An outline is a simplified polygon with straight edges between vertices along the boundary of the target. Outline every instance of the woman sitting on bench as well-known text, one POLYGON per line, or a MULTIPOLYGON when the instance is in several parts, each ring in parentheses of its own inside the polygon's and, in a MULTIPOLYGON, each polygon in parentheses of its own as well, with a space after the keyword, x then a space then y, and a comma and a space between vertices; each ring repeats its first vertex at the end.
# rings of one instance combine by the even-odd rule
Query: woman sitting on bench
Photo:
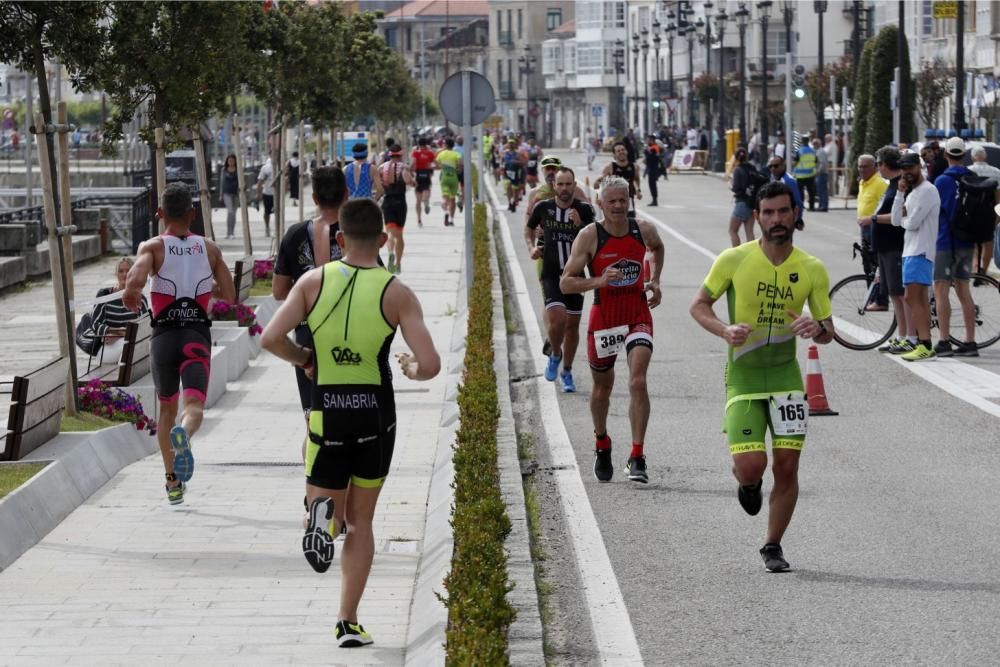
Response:
MULTIPOLYGON (((85 336, 103 340, 103 344, 95 356, 99 358, 99 364, 103 364, 105 359, 115 361, 119 358, 124 345, 125 328, 128 323, 146 315, 149 310, 147 299, 143 294, 139 313, 132 312, 125 307, 121 298, 97 303, 92 312, 90 326, 85 336)), ((98 299, 122 291, 125 286, 125 280, 129 270, 135 261, 130 258, 122 258, 116 265, 116 283, 114 287, 101 288, 97 294, 98 299)))

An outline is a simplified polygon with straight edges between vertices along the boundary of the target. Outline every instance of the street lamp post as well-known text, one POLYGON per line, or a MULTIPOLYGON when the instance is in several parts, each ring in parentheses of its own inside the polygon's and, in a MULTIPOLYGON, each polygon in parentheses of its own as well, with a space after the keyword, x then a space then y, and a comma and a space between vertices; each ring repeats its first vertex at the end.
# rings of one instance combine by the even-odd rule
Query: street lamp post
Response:
MULTIPOLYGON (((706 59, 704 72, 707 76, 711 76, 711 58, 712 40, 711 19, 710 12, 714 5, 710 0, 706 0, 703 4, 705 15, 704 21, 700 17, 695 25, 700 29, 704 26, 705 52, 706 59)), ((709 138, 709 151, 713 149, 711 138, 713 134, 712 113, 712 109, 710 104, 706 104, 706 123, 705 127, 709 138)))
MULTIPOLYGON (((648 54, 650 46, 648 40, 644 38, 641 47, 643 62, 643 72, 644 92, 643 101, 644 111, 643 118, 644 124, 643 128, 644 134, 648 134, 650 126, 649 81, 648 83, 648 54)), ((647 32, 644 27, 643 32, 647 32)))
MULTIPOLYGON (((677 30, 677 26, 672 22, 666 26, 665 31, 667 35, 667 41, 669 54, 668 69, 668 97, 673 101, 675 95, 673 67, 674 55, 673 45, 674 41, 674 35, 677 30)), ((668 110, 668 123, 673 124, 672 113, 668 110)))
POLYGON ((529 135, 532 135, 532 129, 531 80, 531 75, 535 71, 533 66, 537 63, 536 58, 531 52, 530 46, 526 45, 524 49, 524 54, 518 58, 519 67, 521 72, 526 78, 525 95, 526 93, 526 116, 525 120, 526 130, 529 135))
POLYGON ((658 19, 654 19, 652 24, 654 57, 655 61, 655 78, 654 93, 656 100, 655 124, 657 131, 662 127, 662 104, 661 73, 659 54, 662 39, 660 35, 661 25, 658 19))
POLYGON ((639 38, 637 34, 633 34, 633 44, 631 51, 633 55, 633 66, 632 70, 633 84, 633 127, 638 126, 639 122, 638 87, 638 58, 640 50, 638 43, 639 38))
POLYGON ((685 29, 685 34, 687 38, 688 54, 688 69, 687 73, 688 95, 689 119, 689 127, 696 127, 696 121, 694 103, 693 78, 693 46, 694 32, 695 28, 691 23, 685 29))
POLYGON ((757 3, 762 33, 761 47, 762 65, 762 102, 760 118, 761 138, 763 149, 763 157, 765 161, 769 156, 769 133, 767 113, 768 105, 767 53, 767 30, 769 13, 773 0, 762 0, 757 3))
POLYGON ((791 29, 794 18, 795 4, 794 0, 782 0, 782 13, 785 26, 786 50, 785 63, 786 67, 785 78, 784 122, 785 128, 785 157, 786 163, 790 163, 792 155, 793 137, 791 104, 792 104, 791 84, 792 68, 792 38, 791 29))
MULTIPOLYGON (((814 9, 818 17, 818 80, 821 82, 825 80, 823 74, 824 62, 823 19, 823 14, 827 11, 828 5, 827 0, 814 0, 814 9)), ((825 122, 824 109, 825 105, 820 104, 816 114, 817 127, 816 128, 817 136, 822 142, 825 132, 825 122)), ((900 31, 902 31, 902 22, 900 22, 900 31)))
POLYGON ((740 141, 746 143, 748 139, 746 132, 746 81, 745 52, 745 35, 750 13, 745 3, 741 3, 738 10, 735 12, 735 16, 739 32, 740 45, 739 60, 740 98, 740 119, 739 123, 740 141))
POLYGON ((614 119, 613 123, 616 129, 620 130, 624 128, 623 111, 623 92, 620 85, 620 75, 622 72, 625 59, 624 43, 621 39, 617 39, 614 44, 613 58, 615 69, 615 106, 614 119))
POLYGON ((715 17, 718 36, 720 44, 720 55, 718 59, 719 85, 718 137, 717 142, 716 159, 712 169, 717 172, 724 171, 726 151, 725 133, 726 129, 725 116, 725 98, 726 94, 724 82, 724 38, 726 22, 729 18, 723 7, 715 17))

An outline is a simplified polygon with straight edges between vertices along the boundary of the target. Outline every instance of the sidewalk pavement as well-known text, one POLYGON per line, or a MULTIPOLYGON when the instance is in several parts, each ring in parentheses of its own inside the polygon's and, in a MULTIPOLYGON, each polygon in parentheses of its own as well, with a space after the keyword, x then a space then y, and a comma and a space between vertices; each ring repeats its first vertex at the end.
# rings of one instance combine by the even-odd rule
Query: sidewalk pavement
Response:
MULTIPOLYGON (((163 488, 162 464, 158 453, 124 469, 0 576, 0 665, 103 664, 302 664, 389 665, 442 663, 446 612, 433 593, 444 593, 442 579, 450 560, 451 445, 457 424, 455 398, 464 349, 463 220, 445 229, 436 187, 424 228, 417 228, 412 191, 406 233, 407 249, 401 279, 418 294, 429 330, 442 356, 442 374, 428 382, 413 382, 395 373, 398 431, 393 464, 375 516, 376 557, 358 618, 375 638, 374 646, 351 650, 337 648, 333 633, 338 608, 340 580, 337 564, 323 576, 313 572, 301 554, 303 481, 301 447, 305 431, 291 367, 264 351, 206 414, 204 424, 191 443, 198 464, 183 505, 168 506, 163 488)), ((51 319, 51 285, 38 285, 0 300, 17 318, 51 319)), ((78 294, 90 294, 114 276, 108 259, 78 271, 78 294)), ((251 209, 255 256, 267 254, 260 215, 251 209)), ((0 364, 16 365, 17 341, 7 340, 0 350, 0 364)), ((228 261, 243 254, 241 240, 221 240, 228 261)), ((212 215, 218 237, 225 236, 225 209, 212 215)), ((57 350, 54 340, 37 341, 37 348, 57 350)), ((391 353, 406 349, 401 336, 396 337, 391 353)), ((289 223, 297 221, 297 211, 288 206, 289 223)))

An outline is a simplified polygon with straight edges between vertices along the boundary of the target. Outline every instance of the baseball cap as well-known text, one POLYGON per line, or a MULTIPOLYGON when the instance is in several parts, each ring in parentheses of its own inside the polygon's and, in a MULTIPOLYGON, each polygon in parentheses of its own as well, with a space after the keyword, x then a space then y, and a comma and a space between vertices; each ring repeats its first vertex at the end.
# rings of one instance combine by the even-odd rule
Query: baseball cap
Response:
POLYGON ((920 166, 921 162, 920 158, 916 153, 907 151, 900 156, 899 163, 899 167, 905 167, 920 166))
POLYGON ((952 157, 960 157, 965 154, 966 150, 965 143, 963 139, 959 137, 950 137, 945 143, 945 152, 952 157))
POLYGON ((557 157, 553 156, 548 156, 543 158, 540 164, 541 168, 552 167, 557 167, 557 168, 562 166, 561 160, 557 157))

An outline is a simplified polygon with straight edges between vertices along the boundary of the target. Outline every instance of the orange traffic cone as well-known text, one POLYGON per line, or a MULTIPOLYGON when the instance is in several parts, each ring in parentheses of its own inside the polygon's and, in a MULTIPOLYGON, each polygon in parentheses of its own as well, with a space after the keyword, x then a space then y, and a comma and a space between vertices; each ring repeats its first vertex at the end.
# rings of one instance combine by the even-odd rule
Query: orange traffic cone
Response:
POLYGON ((808 349, 807 366, 805 385, 810 416, 833 415, 840 414, 832 410, 827 400, 818 353, 817 345, 810 345, 808 349))

